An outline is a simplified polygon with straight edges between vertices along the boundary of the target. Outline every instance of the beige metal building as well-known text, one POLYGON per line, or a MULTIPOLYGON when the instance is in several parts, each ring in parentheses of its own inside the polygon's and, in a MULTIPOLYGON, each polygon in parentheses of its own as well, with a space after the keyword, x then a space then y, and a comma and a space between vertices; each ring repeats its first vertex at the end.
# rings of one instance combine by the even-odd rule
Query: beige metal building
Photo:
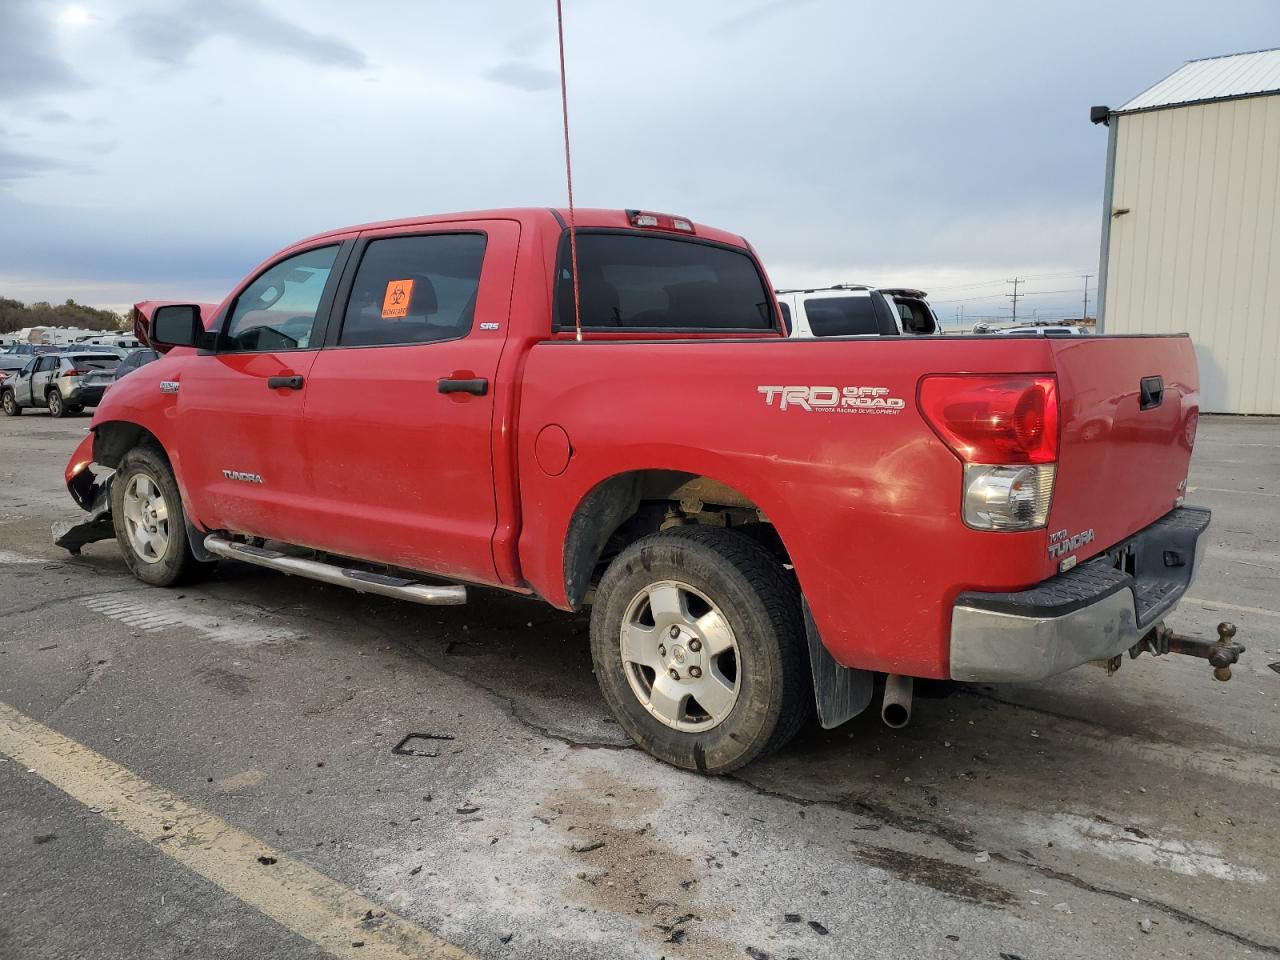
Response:
POLYGON ((1189 332, 1196 344, 1202 382, 1202 410, 1210 412, 1280 415, 1280 49, 1189 62, 1118 109, 1094 108, 1092 120, 1109 126, 1099 290, 1099 333, 1189 332))

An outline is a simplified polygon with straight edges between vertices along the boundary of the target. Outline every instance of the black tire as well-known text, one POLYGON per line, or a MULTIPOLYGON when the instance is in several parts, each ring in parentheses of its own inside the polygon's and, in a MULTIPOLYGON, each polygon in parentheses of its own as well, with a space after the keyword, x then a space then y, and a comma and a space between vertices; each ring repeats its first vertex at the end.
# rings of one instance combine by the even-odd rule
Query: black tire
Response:
POLYGON ((85 409, 83 405, 75 404, 77 405, 68 405, 66 409, 69 414, 74 415, 78 415, 83 413, 85 409))
POLYGON ((47 405, 50 416, 54 418, 62 418, 67 414, 68 409, 59 390, 55 388, 50 390, 47 396, 47 405))
POLYGON ((135 577, 148 584, 159 586, 172 586, 193 580, 207 572, 214 564, 199 562, 191 552, 180 494, 170 468, 164 457, 152 447, 135 447, 126 454, 112 481, 111 497, 112 517, 117 540, 126 563, 135 577), (160 491, 167 509, 167 545, 160 559, 145 559, 135 548, 130 532, 130 523, 125 514, 125 495, 133 477, 144 474, 160 491))
POLYGON ((12 390, 5 390, 0 395, 0 403, 6 416, 16 417, 22 414, 23 410, 22 406, 17 403, 16 398, 12 390))
POLYGON ((744 535, 720 528, 688 526, 645 537, 623 550, 608 567, 597 590, 591 617, 591 644, 595 670, 603 695, 621 726, 638 745, 658 758, 679 767, 714 774, 728 773, 787 744, 813 710, 812 688, 799 591, 794 579, 767 549, 744 535), (714 603, 730 626, 738 647, 736 662, 738 697, 723 720, 706 730, 688 731, 676 728, 653 716, 632 687, 621 650, 622 621, 640 593, 664 579, 685 583, 714 603))

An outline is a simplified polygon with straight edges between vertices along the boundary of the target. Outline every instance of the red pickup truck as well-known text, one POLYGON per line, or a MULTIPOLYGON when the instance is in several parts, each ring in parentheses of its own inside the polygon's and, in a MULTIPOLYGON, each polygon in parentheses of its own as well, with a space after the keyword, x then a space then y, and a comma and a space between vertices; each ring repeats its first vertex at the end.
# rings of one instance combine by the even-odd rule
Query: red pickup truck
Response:
POLYGON ((632 210, 578 210, 575 257, 560 210, 515 209, 415 218, 338 230, 305 239, 266 260, 219 305, 140 304, 138 325, 165 356, 112 387, 67 468, 68 489, 92 517, 61 538, 66 547, 114 535, 133 573, 150 584, 173 585, 224 557, 419 603, 463 603, 472 584, 533 595, 567 611, 590 605, 593 664, 606 700, 631 738, 664 761, 709 772, 727 772, 786 742, 815 709, 824 726, 840 724, 870 705, 877 676, 885 673, 885 719, 906 722, 912 677, 986 681, 1036 680, 1093 660, 1118 665, 1121 654, 1184 652, 1210 659, 1222 677, 1242 647, 1173 635, 1161 622, 1193 578, 1210 513, 1182 505, 1199 410, 1196 359, 1186 336, 1031 338, 966 336, 788 339, 765 270, 744 238, 677 217, 632 210))

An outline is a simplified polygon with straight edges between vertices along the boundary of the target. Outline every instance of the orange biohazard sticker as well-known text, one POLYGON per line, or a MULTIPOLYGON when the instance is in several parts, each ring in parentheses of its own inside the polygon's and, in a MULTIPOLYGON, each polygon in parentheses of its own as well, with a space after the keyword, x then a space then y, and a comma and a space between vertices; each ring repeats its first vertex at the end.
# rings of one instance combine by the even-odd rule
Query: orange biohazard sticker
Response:
POLYGON ((410 279, 389 280, 385 291, 381 314, 382 319, 392 319, 407 317, 415 280, 410 279))

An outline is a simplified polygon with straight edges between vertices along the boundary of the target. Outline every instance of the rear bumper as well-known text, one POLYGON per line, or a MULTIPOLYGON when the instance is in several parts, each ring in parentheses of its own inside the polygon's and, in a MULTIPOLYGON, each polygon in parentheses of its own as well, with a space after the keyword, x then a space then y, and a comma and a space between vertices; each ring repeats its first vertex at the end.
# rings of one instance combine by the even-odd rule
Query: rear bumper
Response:
POLYGON ((75 405, 96 406, 101 400, 107 388, 107 385, 95 385, 91 386, 73 386, 64 394, 64 398, 67 403, 75 405))
POLYGON ((1182 506, 1095 559, 1026 590, 1007 593, 966 592, 957 598, 952 615, 950 676, 956 680, 998 682, 1039 680, 1093 660, 1108 659, 1127 651, 1178 602, 1195 577, 1203 552, 1210 510, 1182 506))

